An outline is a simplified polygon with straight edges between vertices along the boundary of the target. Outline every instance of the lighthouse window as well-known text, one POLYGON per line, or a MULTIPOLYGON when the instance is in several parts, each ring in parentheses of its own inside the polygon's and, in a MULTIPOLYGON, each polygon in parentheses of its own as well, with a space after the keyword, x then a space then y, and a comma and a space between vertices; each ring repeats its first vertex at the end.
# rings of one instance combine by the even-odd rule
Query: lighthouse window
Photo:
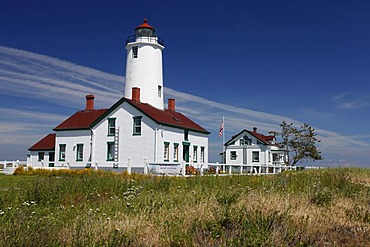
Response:
POLYGON ((133 48, 132 46, 132 58, 138 58, 138 46, 134 46, 133 48))
POLYGON ((158 97, 161 98, 162 92, 162 86, 158 85, 158 97))

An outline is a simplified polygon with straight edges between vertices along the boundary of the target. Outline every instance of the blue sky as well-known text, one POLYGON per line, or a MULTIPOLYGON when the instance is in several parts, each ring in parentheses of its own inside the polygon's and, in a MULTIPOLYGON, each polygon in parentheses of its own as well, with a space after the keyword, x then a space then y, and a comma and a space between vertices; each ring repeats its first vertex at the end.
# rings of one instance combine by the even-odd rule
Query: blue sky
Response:
POLYGON ((370 166, 370 129, 369 125, 370 95, 370 3, 366 1, 200 1, 142 1, 138 3, 131 1, 30 1, 4 0, 0 5, 0 160, 25 159, 27 149, 68 116, 84 106, 84 96, 89 93, 96 94, 96 107, 109 107, 123 95, 126 53, 125 40, 145 18, 156 28, 159 36, 164 39, 166 46, 163 54, 164 68, 165 97, 175 97, 177 108, 212 132, 210 136, 210 161, 217 161, 217 155, 221 150, 221 141, 217 135, 221 119, 225 115, 226 139, 243 129, 252 129, 255 125, 261 133, 279 129, 280 121, 293 122, 297 125, 305 122, 313 126, 322 140, 319 147, 325 159, 321 164, 330 166, 337 165, 351 165, 370 166))

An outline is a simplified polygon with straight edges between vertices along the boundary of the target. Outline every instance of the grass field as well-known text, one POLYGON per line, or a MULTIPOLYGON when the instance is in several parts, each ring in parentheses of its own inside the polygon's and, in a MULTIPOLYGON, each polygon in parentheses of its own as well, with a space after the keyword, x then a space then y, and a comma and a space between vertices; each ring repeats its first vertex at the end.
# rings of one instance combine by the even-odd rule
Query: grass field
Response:
POLYGON ((343 168, 290 172, 277 175, 263 176, 199 177, 182 178, 119 174, 89 171, 52 173, 33 171, 11 176, 0 176, 0 246, 370 246, 370 169, 347 169, 343 168))

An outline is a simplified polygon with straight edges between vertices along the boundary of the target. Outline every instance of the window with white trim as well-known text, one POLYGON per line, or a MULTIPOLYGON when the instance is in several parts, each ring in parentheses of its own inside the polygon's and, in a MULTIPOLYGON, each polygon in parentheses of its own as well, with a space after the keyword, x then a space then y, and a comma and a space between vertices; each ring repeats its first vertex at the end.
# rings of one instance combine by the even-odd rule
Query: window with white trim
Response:
POLYGON ((133 118, 133 135, 141 135, 141 121, 142 117, 140 116, 136 116, 134 117, 133 118))
POLYGON ((232 160, 236 160, 237 158, 237 152, 235 151, 231 151, 230 154, 230 159, 232 160))
POLYGON ((107 142, 107 161, 114 161, 114 142, 107 142))
POLYGON ((83 161, 83 144, 77 144, 76 147, 76 161, 83 161))
POLYGON ((205 147, 201 147, 200 160, 200 162, 204 163, 205 161, 205 147))
POLYGON ((253 151, 252 154, 252 162, 259 162, 259 151, 253 151))
POLYGON ((38 161, 43 161, 44 159, 44 154, 46 153, 42 152, 38 152, 38 161))
POLYGON ((113 136, 115 134, 115 130, 116 120, 115 118, 109 118, 108 121, 108 136, 113 136))
POLYGON ((178 162, 178 155, 179 147, 178 149, 179 145, 178 143, 174 143, 174 157, 173 158, 175 162, 178 162))
POLYGON ((164 142, 164 161, 169 161, 169 147, 170 143, 168 142, 164 142))
POLYGON ((66 144, 59 144, 59 161, 65 161, 66 155, 66 144))
POLYGON ((193 146, 193 162, 195 162, 196 164, 197 160, 197 156, 198 146, 193 146))

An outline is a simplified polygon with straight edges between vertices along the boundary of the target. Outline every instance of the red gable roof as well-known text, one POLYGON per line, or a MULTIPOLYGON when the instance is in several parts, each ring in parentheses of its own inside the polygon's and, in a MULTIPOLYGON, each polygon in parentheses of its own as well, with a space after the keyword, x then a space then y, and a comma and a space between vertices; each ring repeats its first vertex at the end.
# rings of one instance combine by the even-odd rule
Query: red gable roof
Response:
POLYGON ((94 126, 110 113, 118 107, 125 101, 159 124, 178 128, 191 130, 207 134, 211 133, 182 114, 178 112, 169 110, 161 110, 154 107, 149 104, 127 99, 123 97, 111 107, 109 109, 105 109, 88 111, 79 111, 70 117, 53 129, 53 130, 58 131, 68 130, 89 129, 94 126))
POLYGON ((245 129, 243 130, 237 134, 231 137, 231 139, 227 142, 225 143, 228 144, 230 142, 236 137, 245 131, 249 133, 249 134, 253 136, 262 142, 267 145, 271 145, 272 143, 270 142, 274 140, 274 136, 266 136, 262 134, 258 133, 254 131, 250 131, 245 129))
POLYGON ((272 141, 274 137, 272 136, 266 136, 262 134, 252 131, 246 130, 246 131, 261 141, 265 144, 271 144, 270 141, 272 141))
POLYGON ((156 122, 160 124, 179 128, 191 130, 208 134, 211 133, 182 114, 178 112, 166 109, 165 110, 161 110, 154 107, 149 104, 136 101, 128 99, 125 99, 127 102, 156 122))
POLYGON ((42 150, 54 150, 55 148, 55 134, 49 134, 46 136, 31 147, 28 149, 29 151, 42 150))
POLYGON ((101 109, 97 110, 92 110, 84 111, 86 110, 79 111, 74 114, 56 127, 52 130, 70 130, 85 129, 89 129, 92 123, 93 123, 108 110, 106 109, 101 109))

